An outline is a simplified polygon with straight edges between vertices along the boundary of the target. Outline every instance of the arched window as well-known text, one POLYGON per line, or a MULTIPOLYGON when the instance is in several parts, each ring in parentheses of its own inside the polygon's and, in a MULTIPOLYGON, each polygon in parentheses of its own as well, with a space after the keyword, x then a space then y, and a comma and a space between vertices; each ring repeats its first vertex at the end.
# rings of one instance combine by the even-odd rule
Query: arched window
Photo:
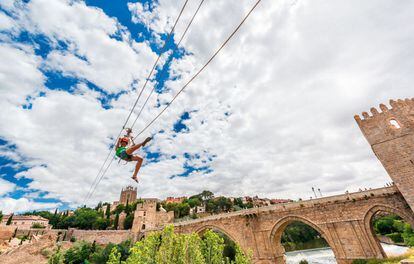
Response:
POLYGON ((390 120, 389 121, 390 125, 394 128, 396 129, 400 129, 401 127, 399 123, 396 119, 392 119, 390 120))

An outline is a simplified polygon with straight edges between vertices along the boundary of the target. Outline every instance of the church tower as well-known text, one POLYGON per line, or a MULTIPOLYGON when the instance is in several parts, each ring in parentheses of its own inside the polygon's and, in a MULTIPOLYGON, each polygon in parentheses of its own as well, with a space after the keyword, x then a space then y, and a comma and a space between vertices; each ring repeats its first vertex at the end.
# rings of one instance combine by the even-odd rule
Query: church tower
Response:
POLYGON ((121 192, 119 203, 122 204, 126 205, 128 200, 129 205, 137 200, 137 190, 136 186, 135 188, 131 186, 126 186, 128 187, 123 188, 121 192))

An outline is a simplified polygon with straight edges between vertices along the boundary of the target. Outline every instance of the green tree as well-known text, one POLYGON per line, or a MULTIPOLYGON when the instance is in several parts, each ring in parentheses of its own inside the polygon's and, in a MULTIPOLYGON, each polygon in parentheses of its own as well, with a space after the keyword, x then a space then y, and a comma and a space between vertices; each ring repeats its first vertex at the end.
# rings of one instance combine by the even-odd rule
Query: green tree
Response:
POLYGON ((97 218, 95 222, 94 221, 92 228, 93 226, 93 229, 101 230, 105 230, 109 227, 110 223, 110 220, 105 218, 100 217, 98 218, 97 218))
POLYGON ((111 212, 110 211, 110 204, 107 204, 106 208, 105 215, 108 220, 110 219, 111 212))
POLYGON ((61 251, 61 249, 59 245, 57 249, 57 250, 48 260, 48 264, 63 264, 64 262, 64 257, 61 251))
POLYGON ((149 234, 146 238, 136 243, 130 250, 131 254, 126 261, 126 264, 157 264, 156 259, 157 253, 161 243, 161 234, 157 232, 149 234))
POLYGON ((117 230, 118 228, 119 218, 119 214, 117 213, 115 217, 114 224, 114 229, 117 230))
POLYGON ((200 192, 200 196, 203 201, 207 201, 212 199, 214 196, 214 195, 211 191, 205 190, 201 193, 200 192))
POLYGON ((245 207, 244 206, 242 199, 243 198, 238 197, 240 198, 235 198, 234 203, 236 205, 240 207, 241 208, 245 207))
POLYGON ((83 241, 81 242, 76 242, 74 246, 67 250, 64 255, 64 262, 68 264, 84 264, 86 259, 87 261, 93 252, 94 253, 93 249, 92 244, 83 241))
POLYGON ((3 214, 1 210, 0 212, 0 220, 1 222, 3 218, 3 214))
POLYGON ((124 221, 124 229, 127 230, 132 228, 134 218, 134 214, 132 213, 131 213, 127 215, 124 221))
POLYGON ((191 198, 185 201, 190 207, 191 208, 195 208, 193 207, 200 206, 202 204, 202 200, 201 202, 200 198, 196 197, 192 198, 191 198))
POLYGON ((98 212, 90 208, 80 208, 75 211, 75 226, 81 229, 93 229, 94 224, 97 220, 100 217, 98 212))
POLYGON ((12 213, 9 217, 6 223, 6 225, 11 225, 13 216, 15 214, 12 213))
POLYGON ((113 212, 115 214, 120 214, 125 210, 125 206, 123 204, 119 204, 113 212))
POLYGON ((212 264, 219 264, 223 263, 223 251, 225 246, 224 243, 224 239, 217 234, 210 230, 209 230, 204 233, 203 237, 203 241, 201 246, 203 254, 205 258, 205 263, 212 264))
POLYGON ((121 262, 121 255, 118 251, 116 247, 113 247, 110 254, 107 262, 105 263, 110 264, 120 264, 121 262))

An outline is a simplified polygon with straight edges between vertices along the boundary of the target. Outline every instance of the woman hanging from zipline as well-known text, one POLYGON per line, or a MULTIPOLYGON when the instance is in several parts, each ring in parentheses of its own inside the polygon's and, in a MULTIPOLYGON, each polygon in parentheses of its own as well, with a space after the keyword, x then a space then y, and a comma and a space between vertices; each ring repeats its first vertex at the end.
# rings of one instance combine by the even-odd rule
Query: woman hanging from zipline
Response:
POLYGON ((135 161, 137 162, 135 168, 132 178, 132 179, 138 183, 138 180, 137 175, 142 164, 143 160, 143 158, 137 155, 133 155, 133 151, 134 152, 140 148, 145 146, 152 138, 151 137, 147 137, 142 143, 136 144, 134 143, 131 135, 132 131, 131 129, 126 129, 127 134, 123 137, 119 137, 116 147, 116 154, 119 158, 128 162, 135 161), (128 145, 132 145, 129 148, 128 145))

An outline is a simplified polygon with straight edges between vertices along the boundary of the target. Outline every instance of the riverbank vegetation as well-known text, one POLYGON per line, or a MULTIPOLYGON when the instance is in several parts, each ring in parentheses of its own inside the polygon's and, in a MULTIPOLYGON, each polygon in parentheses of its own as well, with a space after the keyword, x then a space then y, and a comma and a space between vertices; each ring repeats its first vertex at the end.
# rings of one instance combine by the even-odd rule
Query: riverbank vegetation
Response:
POLYGON ((397 256, 393 256, 385 259, 367 259, 369 260, 363 259, 358 259, 353 261, 352 264, 399 264, 401 260, 408 259, 414 259, 414 249, 411 249, 405 254, 397 256))
POLYGON ((110 209, 110 204, 104 203, 105 204, 100 203, 94 208, 82 207, 77 209, 69 214, 69 211, 66 211, 58 213, 56 209, 54 213, 47 211, 34 211, 25 213, 25 215, 37 215, 45 218, 49 220, 49 224, 51 224, 54 229, 61 229, 74 228, 88 230, 96 230, 119 229, 119 215, 124 212, 126 216, 122 229, 130 229, 132 226, 135 211, 138 203, 142 203, 142 200, 137 200, 136 202, 124 205, 120 203, 112 212, 110 209))
POLYGON ((245 254, 238 245, 233 242, 234 252, 230 256, 226 250, 226 241, 221 235, 209 230, 204 233, 201 237, 196 233, 188 234, 175 234, 173 226, 168 226, 161 232, 153 232, 143 239, 133 245, 128 240, 118 245, 110 244, 105 247, 98 246, 94 243, 83 242, 76 242, 73 247, 64 252, 59 249, 49 258, 49 264, 81 264, 85 263, 98 264, 108 263, 109 264, 156 264, 160 263, 165 264, 188 263, 197 264, 217 263, 236 264, 251 264, 251 253, 245 254))
POLYGON ((284 231, 282 235, 281 241, 284 248, 286 252, 298 250, 301 250, 317 248, 329 247, 328 243, 322 237, 317 231, 308 225, 298 221, 295 221, 288 225, 284 231))
POLYGON ((414 232, 410 224, 406 222, 397 215, 389 214, 391 215, 385 215, 376 217, 373 221, 373 225, 375 233, 379 236, 385 236, 391 239, 394 243, 414 247, 414 232))

